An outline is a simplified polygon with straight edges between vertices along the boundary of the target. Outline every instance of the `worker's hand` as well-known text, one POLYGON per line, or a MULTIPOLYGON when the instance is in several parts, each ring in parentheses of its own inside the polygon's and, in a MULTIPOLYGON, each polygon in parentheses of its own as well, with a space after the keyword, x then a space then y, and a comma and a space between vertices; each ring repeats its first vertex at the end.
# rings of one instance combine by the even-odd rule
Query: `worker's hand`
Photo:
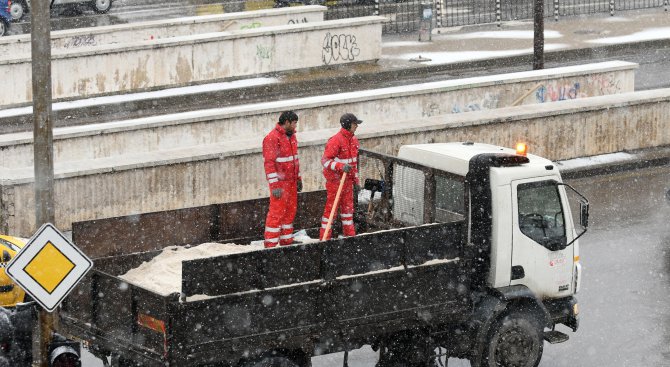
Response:
POLYGON ((302 180, 298 180, 297 183, 297 192, 302 192, 303 188, 303 185, 302 180))
POLYGON ((271 190, 272 196, 276 198, 281 198, 283 190, 280 188, 276 188, 271 190))
POLYGON ((351 171, 353 167, 351 165, 347 164, 345 164, 342 169, 345 173, 347 173, 351 171))

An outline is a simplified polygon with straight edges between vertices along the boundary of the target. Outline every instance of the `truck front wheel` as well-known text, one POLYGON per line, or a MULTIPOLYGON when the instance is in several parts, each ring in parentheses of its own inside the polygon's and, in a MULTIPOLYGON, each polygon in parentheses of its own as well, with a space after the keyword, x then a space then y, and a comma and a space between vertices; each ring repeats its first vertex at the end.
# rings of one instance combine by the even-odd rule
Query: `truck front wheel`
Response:
POLYGON ((482 367, 535 367, 539 364, 543 351, 543 328, 540 322, 532 313, 528 312, 513 311, 498 320, 493 324, 489 333, 488 343, 485 347, 482 362, 482 367))

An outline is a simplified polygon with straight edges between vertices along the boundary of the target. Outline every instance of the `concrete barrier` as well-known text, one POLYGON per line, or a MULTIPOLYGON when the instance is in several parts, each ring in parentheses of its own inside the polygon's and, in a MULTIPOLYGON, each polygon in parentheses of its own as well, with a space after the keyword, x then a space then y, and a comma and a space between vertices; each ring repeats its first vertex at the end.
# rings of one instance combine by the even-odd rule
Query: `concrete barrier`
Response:
MULTIPOLYGON (((113 45, 105 45, 72 50, 55 50, 52 56, 53 86, 53 98, 83 98, 97 95, 141 91, 170 86, 182 86, 226 79, 281 71, 377 60, 381 57, 381 28, 384 17, 361 17, 312 23, 304 23, 253 29, 166 38, 157 40, 113 45)), ((25 103, 32 99, 31 76, 31 60, 27 58, 0 60, 0 75, 4 76, 3 83, 14 86, 12 93, 0 94, 0 105, 25 103)))
MULTIPOLYGON (((637 64, 618 61, 601 63, 428 83, 257 104, 98 124, 54 129, 55 161, 60 162, 73 160, 96 159, 207 144, 249 137, 262 136, 270 130, 282 110, 296 109, 300 117, 299 131, 303 132, 337 126, 337 120, 344 111, 353 112, 365 121, 366 125, 413 119, 467 110, 492 109, 509 106, 527 94, 519 103, 532 104, 563 99, 570 99, 634 91, 634 74, 637 64)), ((32 132, 0 135, 0 166, 13 167, 32 165, 32 132)))
MULTIPOLYGON (((402 144, 469 140, 512 147, 519 139, 528 142, 532 153, 558 160, 643 148, 670 145, 670 88, 515 107, 460 114, 452 114, 402 121, 389 120, 382 124, 362 124, 357 133, 363 147, 394 155, 402 144)), ((57 163, 55 174, 56 224, 60 229, 68 229, 73 221, 203 205, 219 202, 267 196, 260 148, 261 136, 215 144, 103 159, 57 163)), ((19 169, 0 169, 1 194, 0 201, 0 228, 3 232, 26 236, 35 229, 33 172, 31 167, 19 169)), ((299 134, 302 174, 308 191, 322 186, 320 159, 325 141, 337 128, 304 132, 299 134)), ((259 220, 263 220, 263 213, 259 213, 259 220)))
MULTIPOLYGON (((173 37, 218 32, 249 29, 290 24, 323 22, 326 6, 313 6, 290 7, 224 14, 219 14, 123 24, 86 28, 79 28, 51 32, 52 50, 83 48, 111 44, 121 44, 140 41, 147 41, 173 37)), ((31 43, 30 34, 24 34, 0 38, 0 60, 12 58, 29 58, 31 54, 31 43)))

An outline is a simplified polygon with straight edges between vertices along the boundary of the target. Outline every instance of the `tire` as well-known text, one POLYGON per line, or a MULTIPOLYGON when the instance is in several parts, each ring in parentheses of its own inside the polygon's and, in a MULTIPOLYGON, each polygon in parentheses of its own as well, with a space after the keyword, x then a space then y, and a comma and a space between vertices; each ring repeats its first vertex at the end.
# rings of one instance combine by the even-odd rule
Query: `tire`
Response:
POLYGON ((94 12, 101 14, 107 13, 111 8, 112 6, 112 0, 93 0, 89 3, 94 12))
POLYGON ((0 19, 0 37, 4 36, 7 34, 9 27, 9 23, 4 20, 5 19, 0 19))
POLYGON ((27 6, 25 2, 21 1, 15 1, 17 2, 13 2, 9 9, 12 19, 12 21, 17 22, 23 19, 25 16, 27 12, 27 6))
POLYGON ((513 311, 496 321, 492 326, 488 336, 488 342, 484 349, 484 353, 482 357, 482 367, 537 367, 542 357, 543 349, 543 327, 538 319, 531 313, 527 312, 513 311))

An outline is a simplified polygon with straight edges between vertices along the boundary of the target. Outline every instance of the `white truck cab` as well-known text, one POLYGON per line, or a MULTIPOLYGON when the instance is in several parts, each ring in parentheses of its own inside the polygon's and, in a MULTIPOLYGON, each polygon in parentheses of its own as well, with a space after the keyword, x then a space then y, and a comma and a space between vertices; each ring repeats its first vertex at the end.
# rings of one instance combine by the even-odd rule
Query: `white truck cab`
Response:
MULTIPOLYGON (((485 172, 486 186, 490 187, 490 207, 484 215, 489 217, 491 222, 490 228, 477 228, 474 238, 483 231, 490 231, 490 256, 485 286, 497 289, 521 284, 528 288, 538 300, 563 298, 576 294, 579 289, 581 276, 578 237, 582 235, 574 225, 566 190, 575 191, 563 183, 558 169, 550 160, 525 152, 525 145, 520 145, 517 150, 493 145, 466 142, 462 143, 421 144, 401 146, 397 157, 442 171, 445 175, 437 175, 435 179, 435 192, 436 198, 435 219, 439 221, 460 220, 471 214, 466 212, 467 208, 476 209, 476 205, 466 205, 467 201, 474 200, 473 195, 467 195, 466 182, 473 181, 480 166, 485 172), (477 164, 476 160, 481 157, 485 161, 494 157, 500 157, 502 163, 477 164)), ((399 167, 394 180, 394 215, 397 219, 418 225, 423 223, 423 202, 417 192, 425 184, 411 168, 399 167)), ((588 201, 574 191, 582 199, 581 204, 588 206, 588 201)))

